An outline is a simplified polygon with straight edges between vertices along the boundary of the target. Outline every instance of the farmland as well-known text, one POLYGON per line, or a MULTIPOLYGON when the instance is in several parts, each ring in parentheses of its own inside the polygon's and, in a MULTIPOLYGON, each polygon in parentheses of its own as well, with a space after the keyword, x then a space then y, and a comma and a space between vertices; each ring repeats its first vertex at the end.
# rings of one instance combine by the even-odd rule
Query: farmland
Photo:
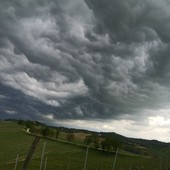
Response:
MULTIPOLYGON (((36 170, 40 168, 41 155, 44 142, 46 143, 45 151, 45 155, 44 159, 47 158, 47 170, 82 170, 84 166, 84 162, 86 153, 87 146, 79 145, 84 137, 84 134, 81 133, 77 134, 75 143, 63 142, 66 133, 61 131, 59 139, 49 139, 41 138, 41 139, 36 149, 32 159, 29 164, 28 169, 31 170, 36 170)), ((27 133, 23 130, 25 127, 14 122, 6 121, 1 121, 0 124, 0 170, 13 170, 15 166, 15 161, 18 153, 19 157, 17 168, 17 170, 22 169, 23 162, 34 139, 34 136, 27 133)), ((142 170, 163 169, 167 170, 170 165, 170 153, 169 148, 153 148, 148 150, 150 153, 154 153, 154 156, 147 156, 135 155, 122 149, 120 151, 117 158, 115 170, 144 169, 142 170)), ((111 170, 115 156, 115 152, 110 152, 104 151, 100 149, 90 148, 87 160, 87 166, 86 170, 111 170)))

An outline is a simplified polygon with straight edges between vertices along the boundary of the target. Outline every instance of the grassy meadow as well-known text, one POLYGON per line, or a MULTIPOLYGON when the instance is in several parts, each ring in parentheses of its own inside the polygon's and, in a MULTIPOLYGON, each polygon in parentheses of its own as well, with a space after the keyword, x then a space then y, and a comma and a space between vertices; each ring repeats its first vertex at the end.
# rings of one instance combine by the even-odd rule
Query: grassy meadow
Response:
MULTIPOLYGON (((83 140, 84 134, 77 134, 76 139, 79 143, 72 144, 68 142, 64 142, 57 140, 47 139, 41 138, 39 143, 34 153, 33 157, 28 166, 28 170, 38 170, 40 167, 41 155, 44 142, 46 142, 44 161, 47 158, 46 170, 83 170, 86 152, 86 147, 78 144, 83 141, 77 137, 80 136, 83 140)), ((1 121, 0 124, 0 170, 14 170, 17 154, 19 155, 19 159, 18 164, 16 169, 21 170, 27 153, 34 139, 34 136, 28 134, 23 130, 25 127, 17 124, 16 122, 5 121, 1 121)), ((115 170, 161 170, 167 170, 170 166, 170 157, 169 152, 159 149, 155 148, 150 151, 158 155, 154 157, 146 157, 138 155, 134 155, 129 153, 122 150, 118 154, 116 163, 115 170), (159 158, 159 151, 162 154, 159 158)), ((98 150, 90 147, 87 161, 87 165, 86 170, 112 170, 112 167, 115 156, 115 153, 98 150)), ((61 133, 59 138, 64 140, 64 133, 61 133)), ((44 166, 42 169, 44 170, 44 166)))

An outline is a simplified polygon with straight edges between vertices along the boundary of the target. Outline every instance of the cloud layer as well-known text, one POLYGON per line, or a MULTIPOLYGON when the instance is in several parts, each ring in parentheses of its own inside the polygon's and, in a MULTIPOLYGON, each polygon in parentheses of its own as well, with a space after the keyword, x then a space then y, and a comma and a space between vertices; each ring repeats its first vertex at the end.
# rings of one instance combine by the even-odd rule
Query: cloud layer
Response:
POLYGON ((0 9, 0 102, 0 108, 1 118, 13 117, 17 118, 36 119, 48 122, 58 120, 83 120, 101 121, 111 119, 117 121, 124 121, 143 122, 149 125, 149 120, 159 115, 159 110, 169 111, 170 107, 169 103, 170 95, 170 65, 169 57, 170 51, 170 13, 169 11, 170 3, 166 0, 159 1, 147 0, 142 1, 138 0, 117 0, 113 1, 107 0, 73 0, 46 1, 32 0, 17 0, 11 1, 7 0, 1 2, 0 9))

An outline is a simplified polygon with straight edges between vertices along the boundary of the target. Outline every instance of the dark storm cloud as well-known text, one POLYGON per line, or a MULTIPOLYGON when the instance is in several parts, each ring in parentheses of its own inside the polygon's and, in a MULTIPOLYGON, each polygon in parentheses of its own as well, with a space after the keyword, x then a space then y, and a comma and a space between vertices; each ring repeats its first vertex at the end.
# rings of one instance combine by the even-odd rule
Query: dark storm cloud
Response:
POLYGON ((130 0, 126 1, 120 0, 111 1, 95 0, 82 0, 38 1, 29 0, 23 1, 19 0, 15 1, 10 1, 1 1, 0 8, 0 80, 1 84, 0 89, 0 98, 1 102, 0 106, 3 117, 8 117, 28 118, 44 120, 49 119, 107 119, 111 118, 120 119, 136 119, 145 118, 146 114, 141 114, 147 110, 151 110, 168 107, 168 102, 170 98, 169 89, 169 69, 170 16, 169 7, 170 5, 168 1, 136 0, 130 0), (138 114, 139 116, 132 117, 134 114, 138 114))
POLYGON ((139 0, 131 0, 125 1, 121 0, 119 1, 117 0, 113 2, 108 0, 104 1, 86 0, 89 7, 93 10, 94 14, 98 20, 97 25, 95 29, 96 33, 101 34, 108 33, 112 41, 115 42, 131 43, 136 42, 134 43, 145 41, 151 41, 157 39, 158 35, 163 41, 169 41, 169 35, 168 37, 169 28, 168 30, 169 22, 169 14, 168 10, 169 2, 167 1, 161 1, 163 2, 148 0, 141 1, 139 0))
POLYGON ((127 57, 136 57, 135 49, 142 43, 157 43, 157 45, 150 49, 149 52, 150 57, 148 62, 152 62, 152 65, 147 65, 147 70, 149 75, 158 77, 165 76, 169 70, 169 56, 168 58, 170 52, 169 49, 170 36, 169 32, 170 24, 169 22, 170 18, 170 14, 168 10, 169 5, 170 5, 168 1, 161 1, 163 2, 148 0, 142 1, 130 0, 126 2, 122 0, 118 1, 94 1, 86 0, 88 5, 93 11, 98 21, 94 30, 97 35, 102 35, 109 34, 110 41, 114 44, 118 43, 122 44, 118 48, 114 48, 114 54, 124 58, 127 57))

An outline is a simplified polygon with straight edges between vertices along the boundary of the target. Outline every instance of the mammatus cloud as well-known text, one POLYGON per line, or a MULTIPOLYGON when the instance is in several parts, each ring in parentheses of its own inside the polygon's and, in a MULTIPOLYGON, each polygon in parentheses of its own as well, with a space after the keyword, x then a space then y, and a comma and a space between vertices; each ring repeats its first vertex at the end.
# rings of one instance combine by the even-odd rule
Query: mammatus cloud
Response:
MULTIPOLYGON (((130 0, 126 1, 120 0, 111 1, 80 0, 70 1, 71 0, 48 1, 28 0, 6 1, 1 2, 0 9, 0 99, 1 118, 11 117, 31 119, 35 119, 43 121, 71 126, 71 122, 80 122, 86 127, 90 127, 93 122, 102 130, 116 130, 116 124, 118 128, 118 122, 124 122, 123 131, 128 123, 128 130, 127 134, 135 136, 135 132, 136 124, 147 127, 146 131, 151 131, 152 127, 162 123, 158 127, 157 134, 163 131, 168 133, 167 126, 169 123, 169 103, 170 95, 169 91, 170 77, 169 57, 170 51, 170 21, 169 2, 165 0, 160 1, 146 0, 142 1, 136 0, 130 0), (102 123, 105 119, 106 124, 102 123), (160 118, 160 122, 156 120, 160 118)), ((79 123, 75 126, 80 127, 79 123)))

